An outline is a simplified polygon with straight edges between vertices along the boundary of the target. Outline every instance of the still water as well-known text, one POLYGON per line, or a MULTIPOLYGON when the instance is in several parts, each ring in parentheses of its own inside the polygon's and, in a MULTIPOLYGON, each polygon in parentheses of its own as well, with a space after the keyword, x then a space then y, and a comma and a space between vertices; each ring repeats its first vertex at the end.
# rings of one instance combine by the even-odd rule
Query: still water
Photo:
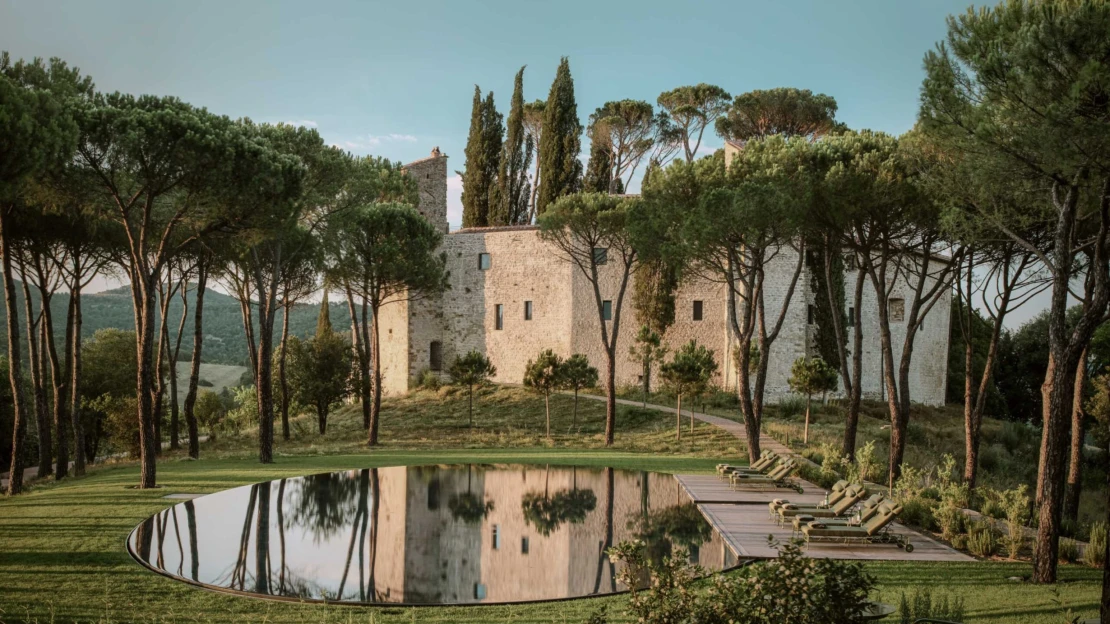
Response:
POLYGON ((335 602, 394 604, 485 604, 570 598, 608 594, 625 590, 616 580, 617 565, 605 551, 625 539, 644 538, 653 554, 663 556, 681 548, 688 551, 691 559, 712 572, 736 566, 736 558, 669 474, 608 469, 525 465, 455 465, 376 468, 311 475, 240 487, 177 504, 143 522, 129 535, 129 552, 148 568, 173 578, 215 589, 274 597, 335 602))

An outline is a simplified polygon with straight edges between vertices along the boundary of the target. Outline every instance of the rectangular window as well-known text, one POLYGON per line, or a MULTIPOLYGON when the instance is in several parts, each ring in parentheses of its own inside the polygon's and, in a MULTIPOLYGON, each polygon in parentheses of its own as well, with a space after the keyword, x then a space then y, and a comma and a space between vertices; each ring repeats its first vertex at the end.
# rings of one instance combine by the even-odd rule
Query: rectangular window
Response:
POLYGON ((601 247, 593 247, 593 253, 594 263, 597 265, 603 265, 607 263, 608 257, 608 249, 601 247))
POLYGON ((504 323, 504 308, 503 304, 495 304, 495 330, 502 330, 504 323))
POLYGON ((499 525, 494 524, 492 528, 492 548, 499 551, 501 543, 501 533, 499 529, 499 525))
POLYGON ((848 310, 847 327, 854 327, 855 321, 855 311, 854 307, 849 307, 848 310))
POLYGON ((845 269, 849 271, 854 271, 858 269, 856 256, 853 254, 849 254, 844 256, 843 260, 845 269))
POLYGON ((487 588, 485 584, 475 583, 474 598, 477 600, 484 600, 487 595, 487 588))
POLYGON ((522 537, 521 542, 521 550, 522 554, 529 554, 530 550, 530 545, 528 537, 522 537))
POLYGON ((478 258, 478 266, 479 270, 485 271, 490 269, 491 265, 491 257, 489 253, 479 253, 478 258))
POLYGON ((442 371, 443 366, 442 343, 439 341, 433 341, 430 343, 429 354, 429 368, 433 371, 437 372, 442 371))
POLYGON ((533 306, 532 301, 524 301, 524 320, 528 321, 532 320, 533 316, 533 306))
POLYGON ((692 320, 695 321, 699 321, 703 320, 703 301, 697 300, 693 301, 692 320))
POLYGON ((602 312, 603 320, 608 321, 612 321, 612 302, 609 300, 604 300, 602 312))
POLYGON ((904 299, 898 298, 892 298, 888 300, 888 314, 890 322, 904 322, 905 306, 904 299))
POLYGON ((816 305, 810 304, 807 308, 807 323, 811 325, 815 324, 816 312, 816 305))

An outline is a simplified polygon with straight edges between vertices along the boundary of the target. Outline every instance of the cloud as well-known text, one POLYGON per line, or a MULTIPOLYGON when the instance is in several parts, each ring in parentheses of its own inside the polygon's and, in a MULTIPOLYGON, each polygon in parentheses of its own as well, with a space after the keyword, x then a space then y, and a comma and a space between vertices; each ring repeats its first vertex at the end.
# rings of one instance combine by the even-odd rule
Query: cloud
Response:
POLYGON ((341 148, 356 152, 369 150, 380 146, 384 144, 401 143, 416 143, 419 139, 415 135, 398 133, 389 133, 391 134, 379 135, 369 134, 336 141, 331 145, 341 148))
POLYGON ((318 126, 317 122, 312 120, 291 120, 282 122, 287 125, 304 127, 311 128, 317 128, 318 126))
POLYGON ((447 179, 447 220, 451 229, 457 229, 461 227, 462 217, 462 210, 461 197, 463 185, 461 176, 457 174, 447 179))

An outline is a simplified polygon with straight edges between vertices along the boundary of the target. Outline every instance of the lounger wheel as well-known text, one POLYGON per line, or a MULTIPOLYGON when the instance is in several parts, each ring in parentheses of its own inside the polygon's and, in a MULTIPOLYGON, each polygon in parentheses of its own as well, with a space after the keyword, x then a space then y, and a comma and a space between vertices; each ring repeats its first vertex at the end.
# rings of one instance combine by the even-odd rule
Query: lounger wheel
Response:
POLYGON ((798 494, 804 494, 804 490, 801 486, 797 486, 795 489, 798 494))
POLYGON ((914 548, 913 544, 907 543, 904 545, 904 549, 907 554, 913 552, 914 548))

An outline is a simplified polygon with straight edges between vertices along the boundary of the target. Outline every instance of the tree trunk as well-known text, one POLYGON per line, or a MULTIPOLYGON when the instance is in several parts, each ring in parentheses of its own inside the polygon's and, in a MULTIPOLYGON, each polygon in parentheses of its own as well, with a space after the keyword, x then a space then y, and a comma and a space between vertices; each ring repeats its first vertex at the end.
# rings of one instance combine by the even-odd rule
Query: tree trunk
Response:
POLYGON ((169 281, 172 277, 172 271, 167 268, 167 282, 164 287, 159 281, 159 306, 158 339, 156 350, 153 404, 153 415, 156 441, 155 451, 158 456, 162 454, 161 442, 163 438, 162 431, 162 422, 164 414, 164 401, 166 392, 165 373, 165 363, 168 358, 169 342, 169 335, 167 322, 169 304, 172 294, 169 281))
MULTIPOLYGON (((1100 624, 1110 624, 1110 539, 1105 541, 1105 548, 1103 561, 1102 586, 1100 606, 1100 624)), ((1110 499, 1107 502, 1107 526, 1110 526, 1110 499)), ((1108 471, 1108 487, 1107 491, 1110 492, 1110 471, 1108 471)))
POLYGON ((169 358, 171 414, 170 427, 170 449, 175 450, 180 448, 179 440, 180 436, 180 422, 178 390, 178 375, 177 364, 179 360, 180 349, 188 312, 188 301, 187 297, 188 287, 188 274, 183 271, 181 282, 179 286, 182 305, 182 312, 178 327, 174 345, 169 358))
MULTIPOLYGON (((694 407, 695 408, 691 408, 690 421, 690 432, 692 435, 694 431, 695 421, 694 410, 696 407, 696 403, 694 407)), ((704 404, 703 406, 703 412, 704 410, 704 404)))
POLYGON ((159 441, 156 439, 153 406, 154 370, 153 347, 156 311, 155 294, 155 286, 160 276, 156 274, 145 277, 132 270, 132 286, 136 320, 137 336, 136 340, 137 360, 137 409, 140 428, 140 488, 144 489, 156 487, 156 458, 159 441))
POLYGON ((352 343, 359 372, 357 381, 358 385, 358 394, 362 408, 363 420, 363 428, 369 431, 370 423, 370 406, 372 402, 369 363, 368 345, 364 335, 364 323, 360 325, 359 311, 356 307, 353 290, 346 283, 344 289, 351 319, 352 343))
POLYGON ((469 427, 473 429, 473 385, 468 385, 468 417, 469 427))
POLYGON ((650 382, 649 378, 650 372, 650 359, 644 357, 642 373, 643 380, 642 389, 643 398, 642 399, 642 407, 646 409, 648 395, 650 391, 650 382))
POLYGON ((68 375, 63 373, 61 359, 58 354, 54 338, 53 316, 50 303, 54 293, 46 289, 47 277, 39 266, 39 296, 42 303, 42 317, 43 346, 49 364, 53 397, 53 422, 55 437, 56 460, 54 464, 54 475, 56 480, 64 479, 68 474, 69 466, 69 441, 70 419, 66 409, 68 402, 68 375))
POLYGON ((256 389, 259 412, 259 462, 266 464, 273 463, 273 432, 274 420, 272 375, 273 327, 274 317, 273 300, 266 305, 259 303, 258 344, 258 363, 256 379, 256 389))
POLYGON ((281 395, 281 404, 282 434, 283 440, 288 441, 290 437, 289 416, 289 389, 286 374, 286 351, 289 328, 289 316, 291 309, 291 305, 287 301, 283 308, 282 330, 279 349, 278 373, 281 395))
POLYGON ((615 373, 616 359, 615 354, 616 336, 614 330, 613 343, 613 347, 606 349, 607 360, 606 375, 606 417, 605 440, 606 447, 611 447, 614 442, 615 433, 616 405, 616 394, 615 373))
POLYGON ((1040 470, 1036 503, 1039 510, 1039 521, 1033 557, 1033 581, 1039 583, 1055 583, 1056 576, 1063 493, 1064 476, 1069 420, 1073 400, 1074 381, 1065 369, 1070 368, 1064 360, 1050 353, 1045 382, 1042 386, 1042 412, 1044 425, 1040 453, 1040 470))
POLYGON ((198 266, 197 290, 195 300, 193 349, 190 365, 189 385, 183 406, 189 438, 189 456, 194 459, 199 458, 199 433, 194 408, 197 399, 203 340, 203 304, 208 274, 207 262, 202 259, 198 266))
POLYGON ((550 411, 549 400, 550 392, 545 390, 545 402, 546 424, 546 436, 550 441, 551 435, 551 428, 550 411))
POLYGON ((803 437, 803 444, 808 445, 808 437, 810 421, 811 407, 811 395, 807 394, 806 400, 805 419, 803 437))
MULTIPOLYGON (((75 476, 84 476, 86 468, 85 435, 81 409, 81 375, 82 321, 80 271, 76 270, 80 263, 75 258, 73 281, 71 293, 67 335, 68 367, 70 376, 69 391, 70 412, 74 436, 74 468, 75 476)), ((87 458, 95 462, 95 457, 87 458)))
POLYGON ((46 399, 42 384, 41 358, 39 351, 39 321, 35 319, 32 300, 26 272, 21 265, 22 286, 25 304, 27 341, 29 353, 29 364, 33 403, 36 417, 39 451, 38 476, 43 477, 52 473, 52 435, 47 413, 46 399))
POLYGON ((326 433, 328 410, 326 404, 317 403, 318 429, 320 435, 325 435, 326 433))
POLYGON ((368 437, 368 446, 376 446, 378 442, 378 436, 382 393, 381 382, 380 341, 379 314, 381 306, 374 306, 370 320, 371 330, 369 355, 371 359, 372 377, 371 389, 372 397, 368 437))
POLYGON ((579 392, 577 386, 574 389, 574 403, 572 415, 572 426, 576 426, 577 422, 578 392, 579 392))
POLYGON ((1075 372, 1074 391, 1072 406, 1070 458, 1063 512, 1065 517, 1077 522, 1082 484, 1083 454, 1086 429, 1084 405, 1087 376, 1087 349, 1084 349, 1075 372))
POLYGON ((679 393, 676 398, 676 441, 681 441, 681 393, 679 393))
POLYGON ((862 314, 862 295, 865 278, 865 273, 861 270, 857 277, 853 298, 852 338, 853 342, 851 357, 851 371, 853 382, 849 390, 849 402, 846 421, 842 455, 854 461, 855 455, 859 417, 862 399, 862 383, 863 333, 861 328, 862 314))
POLYGON ((13 423, 12 448, 8 489, 8 495, 13 496, 22 493, 24 466, 23 460, 25 429, 22 364, 20 353, 18 307, 11 263, 12 251, 10 244, 8 229, 8 210, 0 206, 0 264, 2 268, 6 313, 7 346, 9 373, 9 383, 11 387, 13 400, 13 423))

